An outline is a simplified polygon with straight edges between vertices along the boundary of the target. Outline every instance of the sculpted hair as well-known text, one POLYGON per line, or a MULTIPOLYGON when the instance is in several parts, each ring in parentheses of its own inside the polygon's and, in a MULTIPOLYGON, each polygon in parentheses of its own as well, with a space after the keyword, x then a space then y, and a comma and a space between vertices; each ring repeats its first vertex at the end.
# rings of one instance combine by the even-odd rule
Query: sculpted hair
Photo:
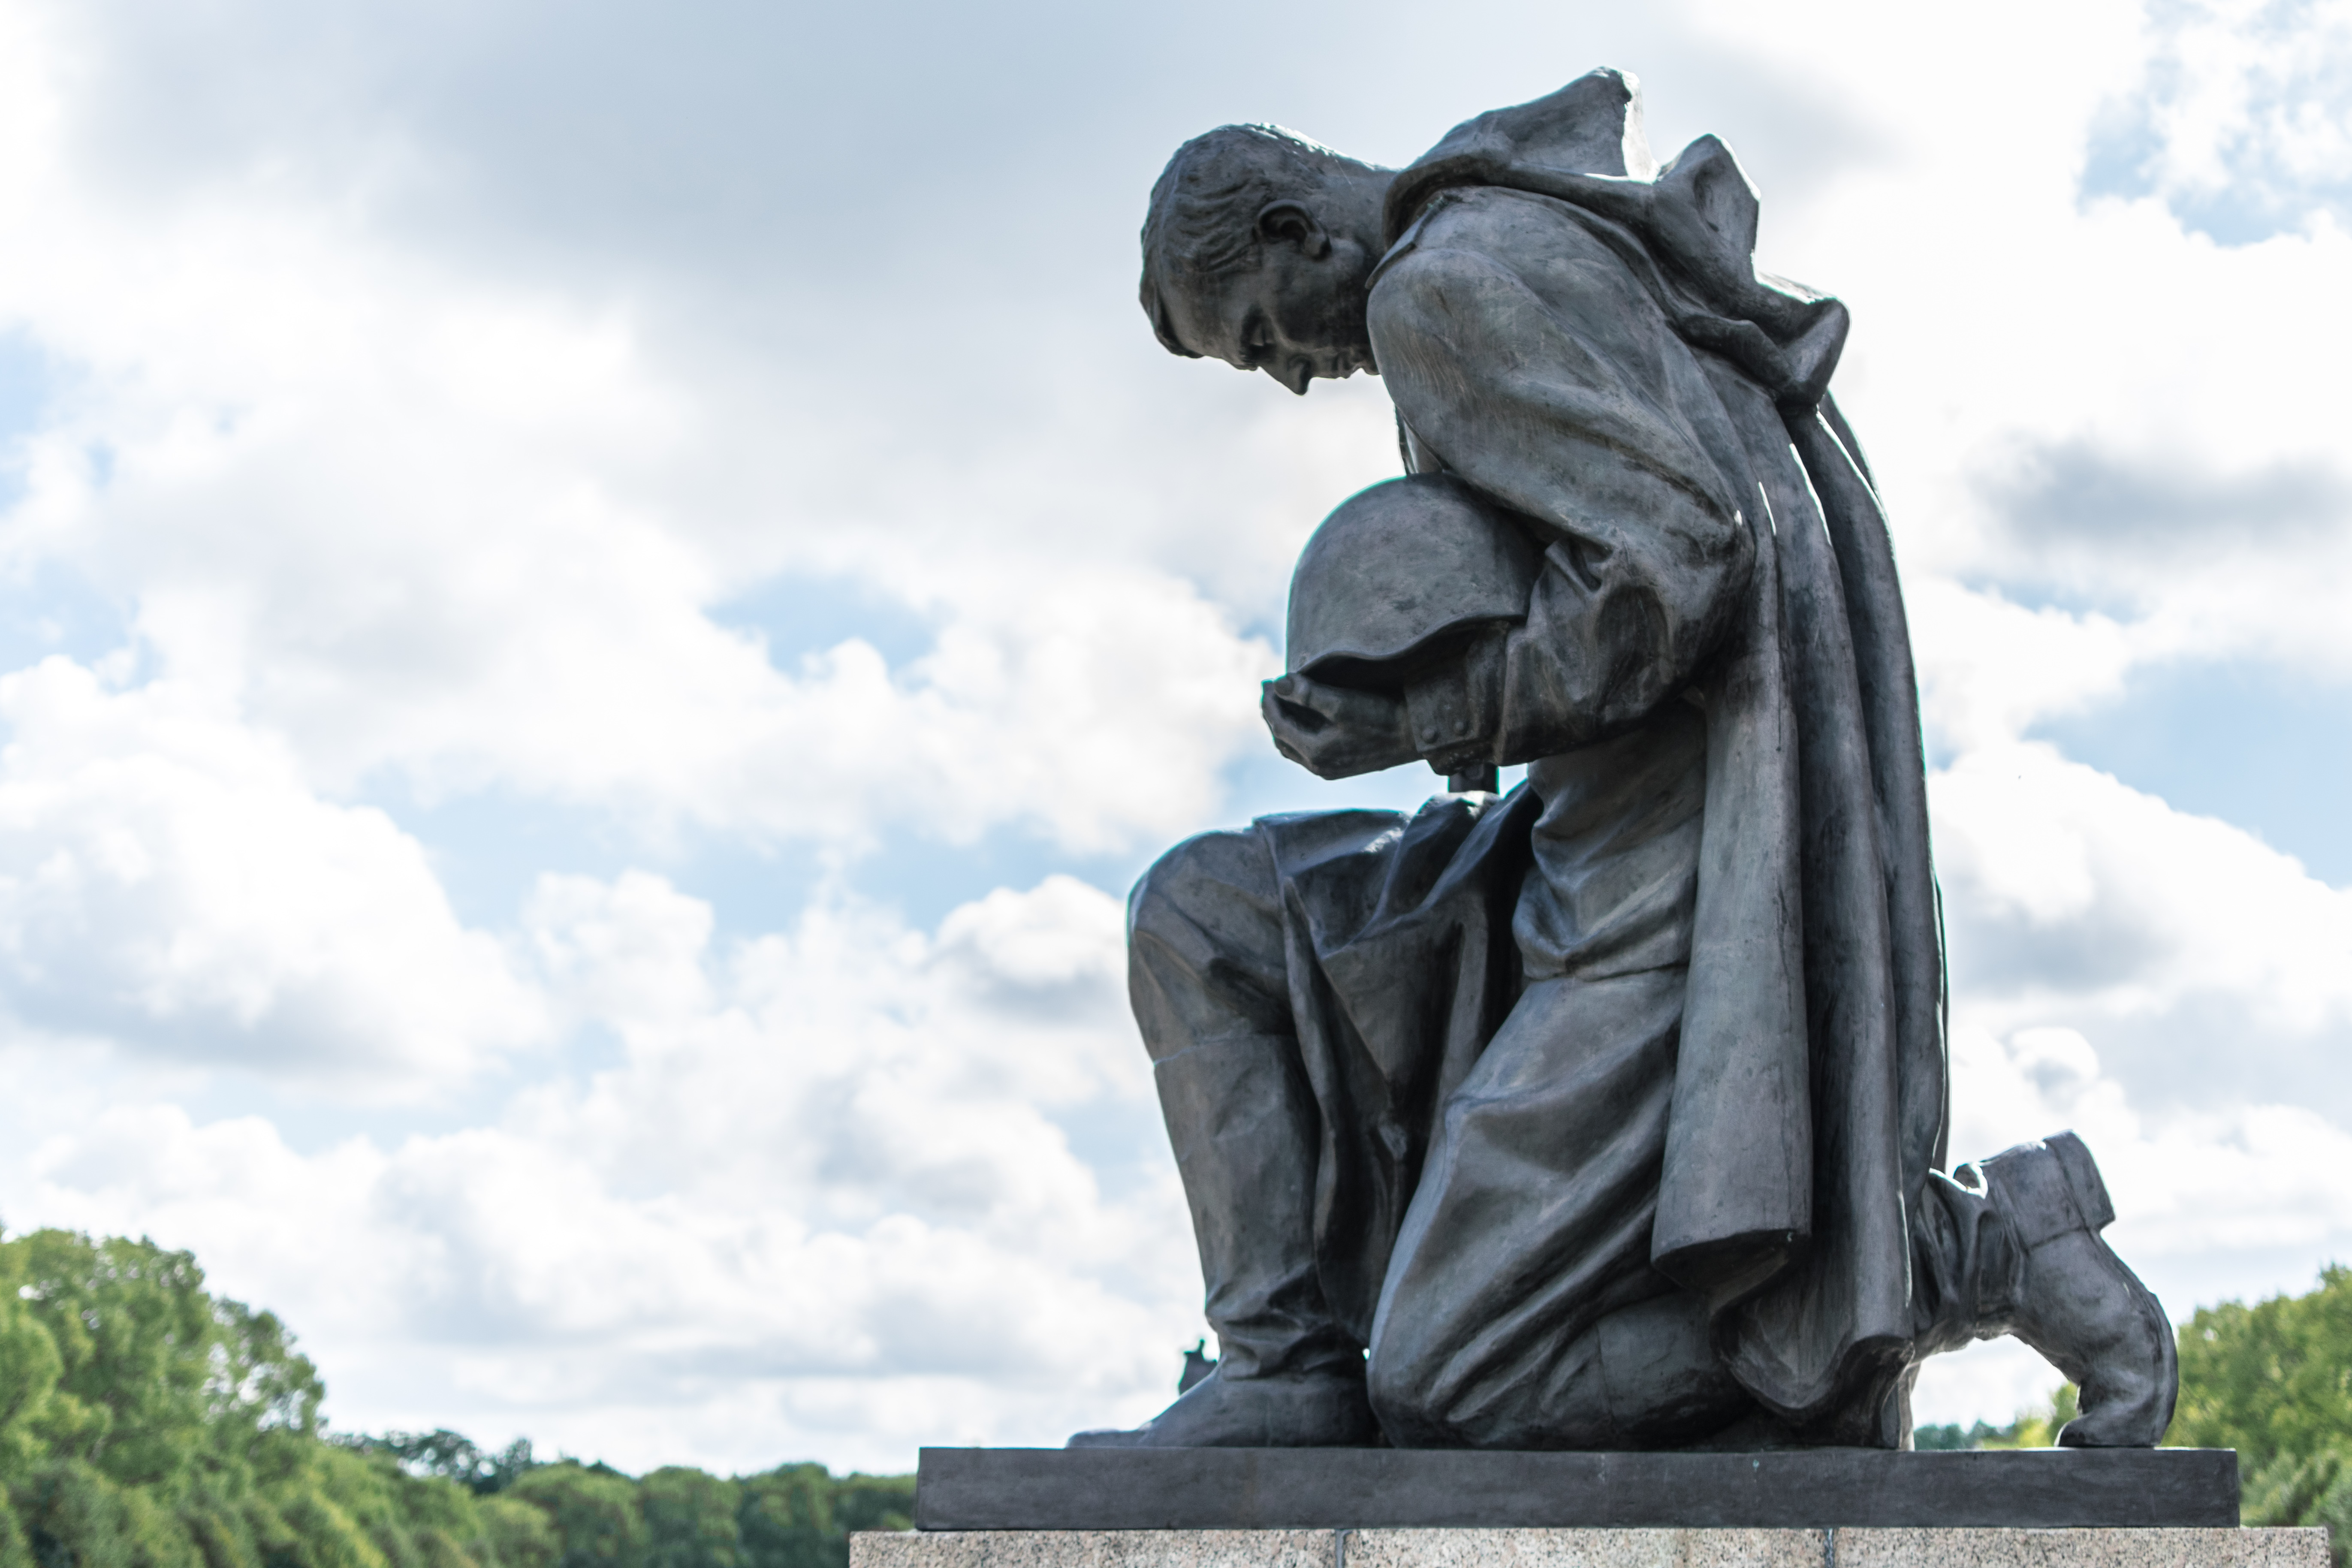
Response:
POLYGON ((1166 293, 1255 268, 1262 250, 1256 215, 1272 200, 1310 198, 1339 173, 1366 166, 1276 125, 1223 125, 1180 146, 1153 187, 1141 237, 1144 262, 1139 300, 1161 344, 1171 352, 1187 357, 1201 357, 1176 336, 1166 293))

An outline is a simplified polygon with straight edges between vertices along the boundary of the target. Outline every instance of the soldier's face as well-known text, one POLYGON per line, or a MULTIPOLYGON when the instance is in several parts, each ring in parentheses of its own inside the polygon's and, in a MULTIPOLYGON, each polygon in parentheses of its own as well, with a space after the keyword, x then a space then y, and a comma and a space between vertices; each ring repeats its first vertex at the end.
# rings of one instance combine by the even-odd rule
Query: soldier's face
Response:
POLYGON ((1246 371, 1260 370, 1303 396, 1313 379, 1339 379, 1374 367, 1366 321, 1364 280, 1370 258, 1350 240, 1337 238, 1318 255, 1298 245, 1277 239, 1264 245, 1258 268, 1210 281, 1194 296, 1171 302, 1185 345, 1246 371))

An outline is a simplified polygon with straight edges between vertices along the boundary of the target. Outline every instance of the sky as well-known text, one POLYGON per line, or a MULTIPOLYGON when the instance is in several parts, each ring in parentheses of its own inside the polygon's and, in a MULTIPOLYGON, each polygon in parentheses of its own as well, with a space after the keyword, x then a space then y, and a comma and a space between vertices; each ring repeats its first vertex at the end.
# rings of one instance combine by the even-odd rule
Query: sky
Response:
MULTIPOLYGON (((650 4, 650 0, 0 0, 0 1221, 143 1236, 195 1252, 219 1291, 279 1311, 322 1369, 341 1430, 443 1427, 621 1466, 908 1468, 922 1443, 1041 1444, 1153 1412, 1204 1327, 1187 1219, 1123 991, 1124 890, 1176 839, 1268 811, 1421 800, 1426 769, 1324 784, 1276 757, 1255 714, 1297 549, 1338 499, 1397 469, 1379 382, 1318 383, 1309 398, 1158 349, 1133 296, 1145 193, 1176 143, 1219 122, 1271 120, 1381 163, 1406 163, 1459 121, 1610 64, 1639 77, 1657 151, 1720 133, 1762 193, 1761 265, 1847 300, 1856 325, 1835 384, 1889 502, 1920 666, 1952 981, 1955 1157, 2075 1127, 2105 1166, 2120 1215, 2108 1235, 2171 1311, 2306 1288, 2352 1241, 2352 0, 1592 5, 1236 5, 650 4)), ((2003 1421, 2058 1381, 2032 1352, 1994 1342, 1928 1364, 1918 1418, 2003 1421)))

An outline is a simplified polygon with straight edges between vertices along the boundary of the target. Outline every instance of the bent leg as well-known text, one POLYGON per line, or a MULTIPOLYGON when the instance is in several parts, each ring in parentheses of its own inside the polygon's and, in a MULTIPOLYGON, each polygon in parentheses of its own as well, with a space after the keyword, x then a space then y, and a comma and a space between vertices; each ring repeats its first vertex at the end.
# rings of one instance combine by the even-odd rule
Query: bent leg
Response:
POLYGON ((1663 1163, 1685 973, 1679 966, 1600 980, 1558 979, 1533 984, 1445 1110, 1439 1136, 1401 1234, 1370 1345, 1370 1395, 1384 1429, 1399 1446, 1550 1448, 1659 1445, 1698 1438, 1746 1415, 1753 1404, 1714 1358, 1703 1304, 1649 1267, 1649 1244, 1663 1163))
POLYGON ((1202 1262, 1207 1312, 1223 1353, 1217 1368, 1152 1422, 1131 1431, 1079 1434, 1081 1446, 1297 1446, 1377 1441, 1364 1385, 1363 1338, 1440 1093, 1474 1058, 1517 990, 1515 956, 1496 949, 1524 861, 1524 833, 1534 798, 1523 789, 1507 801, 1441 795, 1412 816, 1371 811, 1297 814, 1193 839, 1170 852, 1139 881, 1129 905, 1131 1003, 1150 1051, 1202 1262))
POLYGON ((1318 1278, 1313 1224, 1320 1123, 1292 1025, 1277 872, 1259 833, 1250 829, 1203 835, 1173 848, 1139 883, 1129 903, 1130 996, 1156 1079, 1202 1260, 1207 1318, 1219 1337, 1222 1374, 1226 1380, 1305 1371, 1360 1359, 1360 1349, 1335 1326, 1318 1278))

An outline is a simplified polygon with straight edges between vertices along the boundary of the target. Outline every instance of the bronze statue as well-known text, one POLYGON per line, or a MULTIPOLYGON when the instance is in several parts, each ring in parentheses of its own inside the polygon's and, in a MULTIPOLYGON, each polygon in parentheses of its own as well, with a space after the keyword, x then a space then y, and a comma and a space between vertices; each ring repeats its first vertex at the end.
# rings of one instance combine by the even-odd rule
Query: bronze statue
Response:
POLYGON ((1943 966, 1913 664, 1883 512, 1862 450, 1827 389, 1848 325, 1841 303, 1753 269, 1758 199, 1727 147, 1708 137, 1655 165, 1627 78, 1598 70, 1544 100, 1473 119, 1402 172, 1373 168, 1269 126, 1226 126, 1184 145, 1151 192, 1142 302, 1167 349, 1264 372, 1302 395, 1315 378, 1377 373, 1395 403, 1407 475, 1348 500, 1318 531, 1294 581, 1289 673, 1265 688, 1265 719, 1284 755, 1334 779, 1422 758, 1465 786, 1526 762, 1528 783, 1506 795, 1455 786, 1418 810, 1280 816, 1181 844, 1143 878, 1130 904, 1131 990, 1194 1221, 1221 1360, 1154 1422, 1074 1445, 1592 1447, 1908 1445, 1908 1386, 1922 1356, 2013 1332, 2082 1384, 2070 1446, 2152 1446, 2168 1423, 2176 1386, 2170 1327, 2157 1301, 2097 1236, 2113 1215, 2091 1155, 2072 1134, 1948 1167, 1943 966))

